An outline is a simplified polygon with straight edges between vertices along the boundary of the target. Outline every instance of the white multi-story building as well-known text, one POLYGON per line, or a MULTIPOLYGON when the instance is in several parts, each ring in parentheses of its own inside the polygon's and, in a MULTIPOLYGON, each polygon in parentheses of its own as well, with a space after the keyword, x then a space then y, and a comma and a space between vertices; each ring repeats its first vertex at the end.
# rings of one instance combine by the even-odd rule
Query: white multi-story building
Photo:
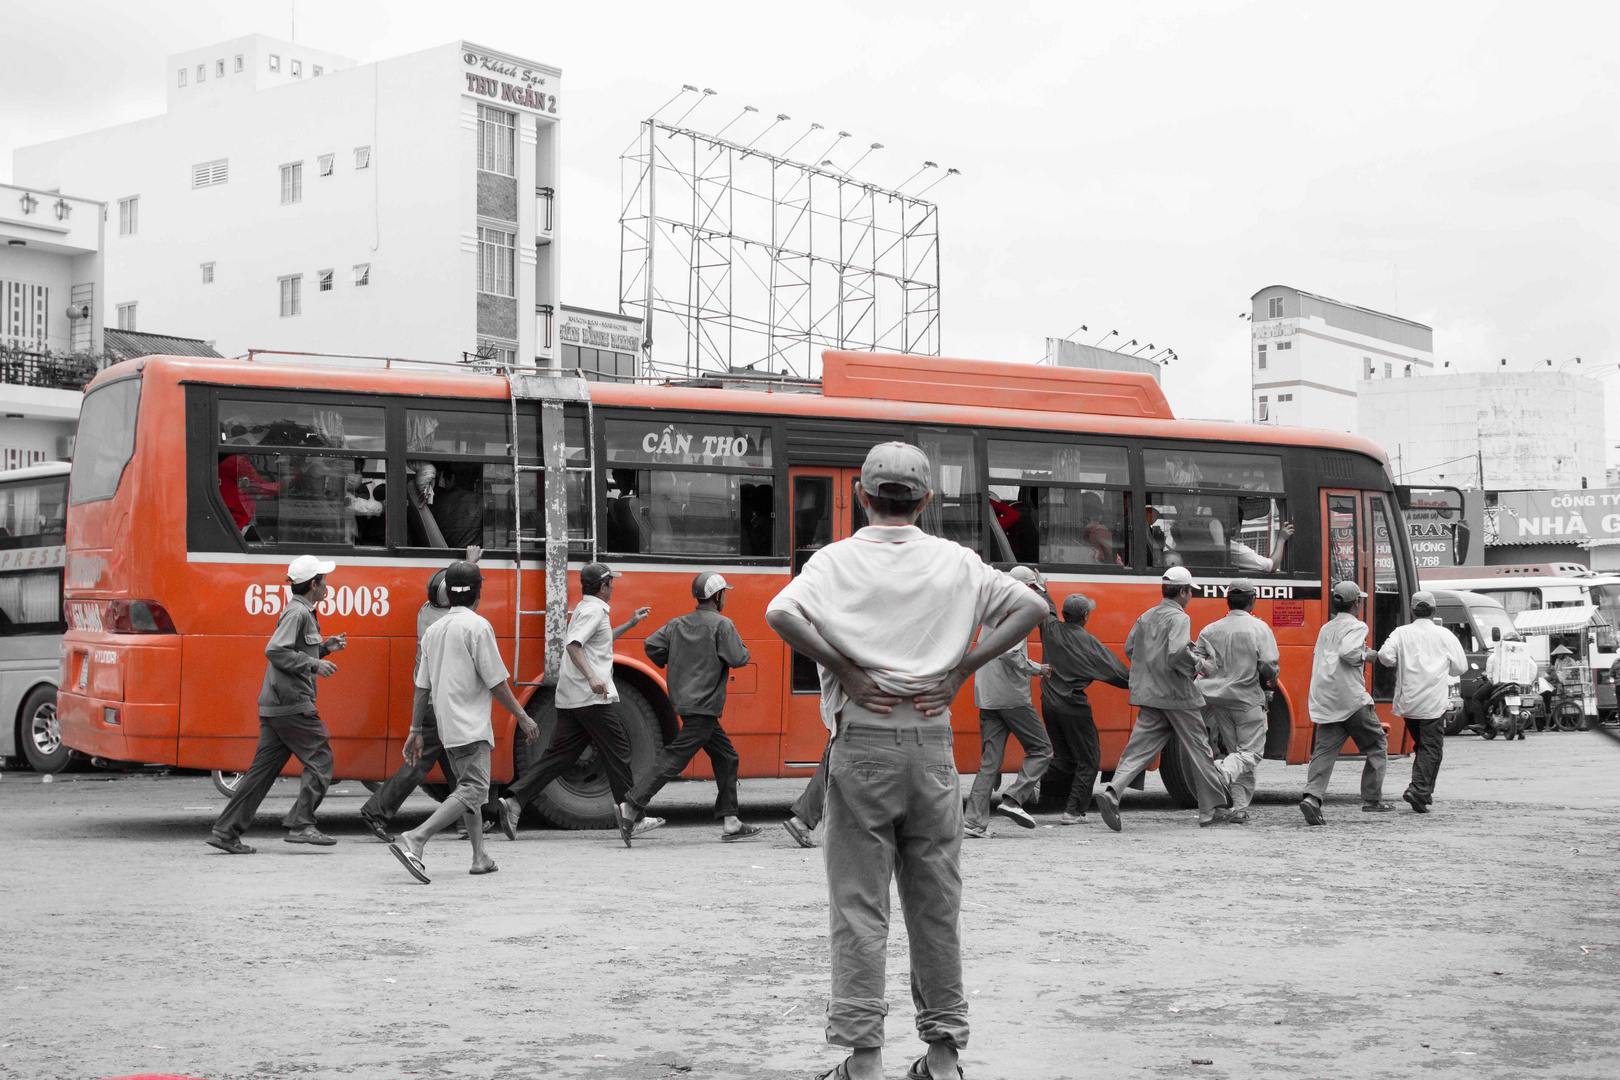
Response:
POLYGON ((1511 372, 1446 373, 1419 380, 1377 380, 1361 382, 1356 407, 1348 411, 1357 419, 1357 432, 1384 447, 1398 483, 1509 490, 1598 488, 1606 485, 1604 384, 1597 379, 1545 369, 1511 372))
POLYGON ((1364 380, 1399 379, 1431 375, 1434 369, 1432 328, 1418 323, 1285 286, 1270 286, 1253 294, 1251 315, 1251 414, 1257 422, 1355 431, 1357 385, 1364 380))
POLYGON ((454 361, 479 350, 522 362, 549 363, 557 353, 554 331, 560 246, 554 198, 559 164, 560 71, 551 67, 463 41, 368 64, 256 34, 170 57, 167 65, 168 107, 164 115, 16 150, 13 171, 20 183, 80 192, 108 203, 107 301, 119 328, 183 333, 214 341, 225 356, 261 349, 454 361))

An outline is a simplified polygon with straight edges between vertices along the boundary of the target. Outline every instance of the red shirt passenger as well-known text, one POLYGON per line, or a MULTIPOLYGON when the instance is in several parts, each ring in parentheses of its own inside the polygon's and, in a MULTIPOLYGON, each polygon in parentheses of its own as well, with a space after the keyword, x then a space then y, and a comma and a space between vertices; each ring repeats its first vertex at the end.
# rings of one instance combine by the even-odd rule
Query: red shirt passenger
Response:
POLYGON ((244 454, 234 454, 221 459, 218 469, 221 495, 239 533, 253 521, 256 511, 256 497, 260 495, 273 495, 279 491, 279 484, 264 481, 244 454))

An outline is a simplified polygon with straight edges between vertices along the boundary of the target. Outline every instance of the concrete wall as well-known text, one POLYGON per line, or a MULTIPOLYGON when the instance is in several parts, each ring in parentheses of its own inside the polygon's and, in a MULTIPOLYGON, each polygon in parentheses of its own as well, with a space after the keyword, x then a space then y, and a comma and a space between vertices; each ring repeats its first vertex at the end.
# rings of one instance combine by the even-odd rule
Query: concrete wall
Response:
MULTIPOLYGON (((14 171, 22 182, 79 191, 111 202, 107 255, 108 306, 137 302, 136 330, 212 339, 225 356, 256 348, 458 361, 477 346, 477 106, 482 99, 469 91, 472 48, 460 42, 373 64, 342 67, 342 59, 261 37, 180 54, 165 66, 172 107, 167 115, 17 150, 14 171), (229 181, 202 189, 190 186, 193 164, 228 158, 229 181), (280 166, 303 162, 302 202, 281 205, 280 166), (117 236, 117 199, 140 196, 140 234, 117 236), (279 278, 301 274, 302 314, 280 316, 279 278), (227 58, 226 80, 195 86, 195 64, 227 58), (271 50, 280 50, 282 71, 272 78, 264 69, 271 50), (370 263, 369 285, 354 285, 354 266, 370 263), (370 168, 356 168, 355 148, 371 147, 370 168), (319 176, 319 157, 334 155, 333 175, 319 176), (291 56, 303 57, 304 78, 290 77, 291 56), (319 291, 319 274, 333 270, 333 290, 319 291), (236 51, 251 70, 232 80, 236 51), (176 85, 182 61, 192 70, 186 89, 176 85), (214 263, 214 281, 205 285, 201 267, 214 263), (317 59, 335 66, 311 77, 317 59)), ((536 356, 533 305, 557 300, 538 291, 533 197, 537 173, 554 176, 555 162, 538 162, 536 126, 551 127, 556 118, 489 100, 517 114, 517 344, 519 358, 536 356)), ((560 80, 550 71, 546 89, 556 94, 560 80)), ((539 258, 555 259, 555 242, 539 258)))
POLYGON ((1534 371, 1445 375, 1413 380, 1364 381, 1358 385, 1357 431, 1383 446, 1399 479, 1412 484, 1479 485, 1479 461, 1483 457, 1484 487, 1491 490, 1558 488, 1600 487, 1605 484, 1605 425, 1602 383, 1572 374, 1534 371))

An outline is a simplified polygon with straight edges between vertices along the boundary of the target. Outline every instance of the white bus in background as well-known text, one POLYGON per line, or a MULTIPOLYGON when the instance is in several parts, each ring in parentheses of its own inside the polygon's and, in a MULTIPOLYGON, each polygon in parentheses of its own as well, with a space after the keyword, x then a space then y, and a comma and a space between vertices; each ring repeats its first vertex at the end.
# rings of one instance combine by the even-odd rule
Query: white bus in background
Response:
POLYGON ((63 462, 0 472, 0 757, 22 757, 38 772, 59 773, 69 764, 70 751, 62 741, 55 707, 64 629, 63 585, 68 477, 70 466, 63 462))
POLYGON ((1465 590, 1483 594, 1501 603, 1511 618, 1523 611, 1589 605, 1596 607, 1609 625, 1590 635, 1586 662, 1590 667, 1597 694, 1599 716, 1608 719, 1617 712, 1616 687, 1609 673, 1620 652, 1620 576, 1598 573, 1578 563, 1551 563, 1429 568, 1420 569, 1420 584, 1451 590, 1465 590))

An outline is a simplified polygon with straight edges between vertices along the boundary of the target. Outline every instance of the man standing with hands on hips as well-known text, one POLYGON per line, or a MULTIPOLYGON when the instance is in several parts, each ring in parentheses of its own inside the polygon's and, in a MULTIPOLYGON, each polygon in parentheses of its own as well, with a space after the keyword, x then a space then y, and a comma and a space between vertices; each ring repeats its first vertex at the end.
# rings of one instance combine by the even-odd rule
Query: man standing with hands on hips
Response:
POLYGON ((882 1077, 890 880, 896 880, 909 933, 911 982, 918 1033, 929 1049, 909 1067, 908 1080, 954 1080, 968 1031, 960 942, 962 809, 948 708, 969 675, 1028 636, 1046 611, 1039 596, 962 545, 926 534, 914 524, 932 497, 929 459, 917 446, 893 441, 873 447, 865 459, 857 492, 871 524, 815 553, 767 609, 767 622, 789 646, 815 660, 820 670, 822 719, 834 734, 830 749, 823 844, 829 893, 831 978, 825 1038, 853 1051, 822 1080, 878 1080, 882 1077))
POLYGON ((304 554, 291 563, 286 574, 292 595, 280 615, 265 652, 268 662, 258 702, 260 737, 254 759, 215 824, 207 844, 230 854, 252 854, 255 849, 239 840, 290 757, 296 756, 304 767, 298 795, 283 820, 288 842, 332 847, 337 841, 317 829, 314 815, 330 784, 334 762, 328 732, 316 709, 316 680, 336 674, 337 666, 325 657, 346 648, 346 634, 323 638, 315 610, 328 594, 326 575, 335 570, 335 563, 304 554))
POLYGON ((1412 595, 1413 622, 1393 629, 1378 652, 1379 664, 1398 669, 1392 712, 1403 718, 1414 742, 1414 758, 1410 783, 1402 797, 1417 814, 1428 814, 1443 753, 1444 717, 1448 704, 1450 678, 1467 672, 1468 661, 1456 637, 1434 621, 1436 603, 1432 592, 1418 591, 1412 595))
POLYGON ((1307 708, 1314 725, 1314 742, 1300 811, 1311 827, 1325 824, 1321 805, 1340 751, 1350 737, 1366 756, 1360 785, 1364 812, 1387 812, 1394 806, 1382 800, 1382 786, 1387 764, 1387 740, 1365 684, 1364 665, 1379 655, 1366 645, 1370 629, 1357 617, 1366 594, 1351 580, 1341 580, 1332 586, 1330 596, 1331 619, 1322 626, 1315 645, 1307 708))
POLYGON ((612 627, 610 605, 614 581, 623 575, 600 563, 589 563, 580 570, 581 599, 567 621, 565 653, 555 693, 557 720, 548 746, 507 789, 500 806, 500 825, 508 839, 514 839, 522 808, 593 745, 606 771, 622 840, 629 847, 632 831, 644 832, 664 824, 661 818, 645 817, 638 823, 627 822, 617 807, 625 801, 633 785, 628 738, 612 707, 620 698, 613 679, 613 642, 650 615, 650 607, 638 608, 627 622, 612 627))
POLYGON ((1230 799, 1228 780, 1214 763, 1201 710, 1205 701, 1194 677, 1214 673, 1214 665, 1197 654, 1191 635, 1191 621, 1185 610, 1193 596, 1194 580, 1187 568, 1175 565, 1162 574, 1161 603, 1137 618, 1123 647, 1129 664, 1129 701, 1139 712, 1110 783, 1099 792, 1094 803, 1108 828, 1121 832, 1120 801, 1127 787, 1174 739, 1179 740, 1191 762, 1198 799, 1200 828, 1224 823, 1230 799))

